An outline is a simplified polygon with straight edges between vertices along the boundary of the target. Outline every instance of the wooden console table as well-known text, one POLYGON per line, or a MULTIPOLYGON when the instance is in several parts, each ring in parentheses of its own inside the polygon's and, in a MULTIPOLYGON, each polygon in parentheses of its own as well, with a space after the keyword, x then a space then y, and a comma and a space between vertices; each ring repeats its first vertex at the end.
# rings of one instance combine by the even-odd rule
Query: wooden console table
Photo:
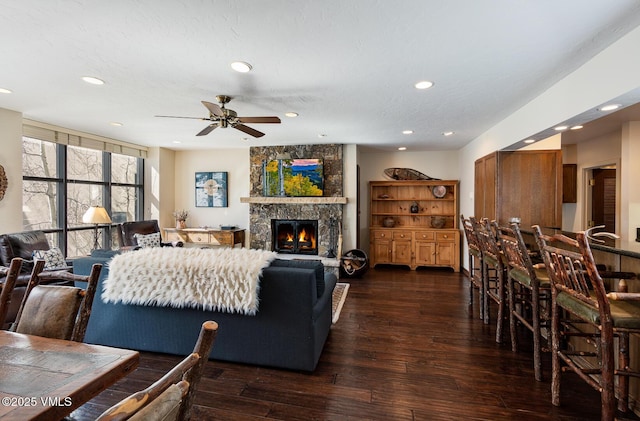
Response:
POLYGON ((193 228, 178 229, 174 228, 164 228, 164 241, 181 241, 187 245, 191 244, 203 246, 212 245, 217 245, 233 247, 237 244, 240 244, 240 247, 244 247, 245 239, 245 229, 233 229, 229 230, 215 229, 193 228))

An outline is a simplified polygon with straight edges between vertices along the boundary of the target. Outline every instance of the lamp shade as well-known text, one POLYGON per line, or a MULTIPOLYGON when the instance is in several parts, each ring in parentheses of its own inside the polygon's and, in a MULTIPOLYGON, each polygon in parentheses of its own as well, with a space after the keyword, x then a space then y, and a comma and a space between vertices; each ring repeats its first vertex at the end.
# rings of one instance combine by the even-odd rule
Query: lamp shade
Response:
POLYGON ((106 224, 112 222, 105 208, 100 206, 92 206, 87 210, 83 216, 83 223, 96 224, 106 224))

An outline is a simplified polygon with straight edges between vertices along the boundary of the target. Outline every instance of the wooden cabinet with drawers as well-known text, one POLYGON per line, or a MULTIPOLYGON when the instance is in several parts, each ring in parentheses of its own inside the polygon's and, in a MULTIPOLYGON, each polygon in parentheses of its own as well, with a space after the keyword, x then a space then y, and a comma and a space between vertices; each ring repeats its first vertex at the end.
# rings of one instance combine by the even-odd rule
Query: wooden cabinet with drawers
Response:
POLYGON ((431 266, 450 267, 457 272, 460 268, 460 233, 458 227, 458 180, 431 180, 427 181, 370 181, 370 262, 372 267, 378 264, 390 264, 405 265, 415 269, 420 266, 431 266))
POLYGON ((164 228, 164 237, 165 241, 182 241, 187 246, 207 247, 212 246, 223 246, 234 247, 237 243, 243 248, 245 240, 245 229, 215 230, 216 229, 187 228, 183 229, 169 228, 164 228))

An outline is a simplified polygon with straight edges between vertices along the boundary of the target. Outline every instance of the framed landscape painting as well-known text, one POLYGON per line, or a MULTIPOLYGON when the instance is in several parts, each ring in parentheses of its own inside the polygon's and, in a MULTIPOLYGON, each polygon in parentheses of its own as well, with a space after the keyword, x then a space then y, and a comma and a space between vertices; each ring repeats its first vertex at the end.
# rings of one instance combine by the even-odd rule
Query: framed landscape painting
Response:
POLYGON ((227 172, 195 172, 195 195, 196 207, 228 207, 228 189, 227 172))
POLYGON ((323 196, 324 181, 323 166, 323 159, 285 159, 268 161, 264 163, 264 180, 265 178, 264 190, 265 196, 323 196))

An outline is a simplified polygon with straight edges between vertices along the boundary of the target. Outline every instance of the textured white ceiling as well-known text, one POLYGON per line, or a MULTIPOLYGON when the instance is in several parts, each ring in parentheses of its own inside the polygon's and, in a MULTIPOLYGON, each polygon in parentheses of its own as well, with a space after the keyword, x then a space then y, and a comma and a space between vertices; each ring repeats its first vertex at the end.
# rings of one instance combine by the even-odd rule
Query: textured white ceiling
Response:
POLYGON ((459 148, 549 88, 640 23, 640 2, 636 0, 447 0, 349 0, 301 1, 279 0, 109 0, 0 0, 0 87, 11 89, 14 94, 0 94, 0 107, 22 112, 26 118, 139 144, 184 149, 315 143, 349 143, 389 149, 406 145, 412 150, 446 150, 459 148), (154 115, 209 116, 200 100, 214 101, 219 93, 235 97, 228 106, 242 116, 280 116, 282 125, 248 124, 267 134, 258 141, 233 128, 219 129, 204 137, 195 136, 207 123, 199 120, 160 119, 154 115), (229 69, 233 60, 251 62, 254 71, 243 75, 229 69), (84 75, 98 76, 107 82, 102 86, 90 86, 79 79, 84 75), (412 85, 423 79, 435 82, 434 88, 418 92, 412 85), (289 110, 300 114, 294 120, 283 115, 289 110), (444 138, 442 132, 452 130, 456 135, 444 138), (124 123, 122 127, 109 126, 112 121, 124 123), (415 131, 411 136, 400 133, 406 129, 415 131))

